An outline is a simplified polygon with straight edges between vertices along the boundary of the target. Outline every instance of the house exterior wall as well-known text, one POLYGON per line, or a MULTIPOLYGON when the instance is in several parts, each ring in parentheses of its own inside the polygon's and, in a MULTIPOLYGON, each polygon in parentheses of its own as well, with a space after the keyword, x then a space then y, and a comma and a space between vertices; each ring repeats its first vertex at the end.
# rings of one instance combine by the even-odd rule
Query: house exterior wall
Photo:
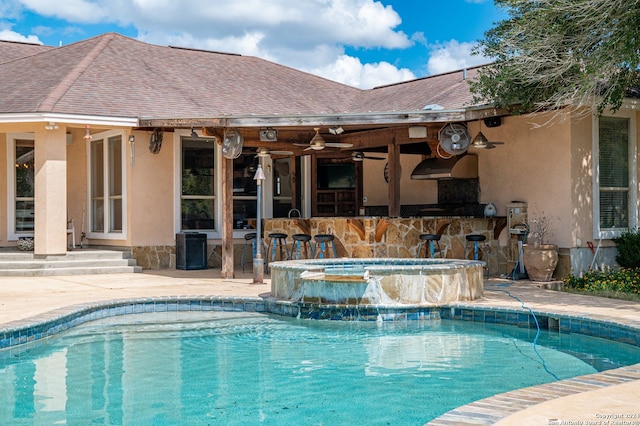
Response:
MULTIPOLYGON (((498 216, 506 216, 506 204, 516 201, 528 202, 530 219, 540 212, 551 219, 551 231, 546 239, 560 247, 560 262, 555 276, 561 276, 587 268, 594 257, 586 242, 597 244, 593 232, 592 176, 593 172, 593 121, 591 116, 574 114, 549 123, 550 114, 503 117, 500 127, 488 128, 478 122, 469 123, 470 134, 474 135, 481 130, 490 141, 503 142, 494 149, 470 149, 478 158, 481 203, 494 202, 498 216)), ((161 151, 153 155, 148 148, 150 133, 146 131, 135 131, 134 165, 130 163, 130 145, 126 143, 127 237, 120 240, 85 240, 85 244, 130 247, 140 265, 147 269, 175 268, 175 184, 176 140, 171 133, 165 134, 161 151)), ((72 136, 66 145, 67 171, 67 217, 75 220, 76 244, 80 244, 82 232, 88 232, 88 213, 82 205, 91 206, 87 198, 88 170, 87 142, 84 138, 85 129, 81 127, 65 127, 64 131, 72 136)), ((401 204, 437 204, 437 181, 411 181, 410 173, 421 159, 421 155, 401 155, 401 204)), ((0 163, 4 172, 0 174, 0 246, 14 246, 16 241, 7 241, 7 133, 33 132, 43 123, 0 124, 0 163)), ((387 205, 388 189, 383 172, 386 161, 364 160, 364 205, 387 205)), ((498 239, 499 251, 506 252, 513 239, 505 229, 498 239)), ((615 258, 615 245, 609 239, 601 245, 606 260, 615 258)), ((636 126, 635 140, 640 142, 640 126, 636 126)), ((236 239, 237 249, 242 250, 243 239, 236 239)), ((216 241, 209 241, 209 251, 215 250, 216 241)), ((126 141, 131 131, 121 128, 126 141)), ((236 249, 235 264, 239 264, 240 253, 236 249)), ((640 120, 640 112, 635 111, 636 121, 640 120)))
MULTIPOLYGON (((514 201, 525 202, 528 206, 529 221, 536 215, 546 215, 550 221, 550 231, 546 239, 550 243, 557 244, 560 249, 560 260, 555 276, 567 275, 569 262, 568 248, 572 247, 572 231, 573 227, 571 149, 570 141, 572 128, 570 120, 560 120, 551 125, 545 125, 552 116, 546 114, 503 117, 501 126, 492 128, 480 127, 478 122, 470 123, 470 132, 474 136, 480 129, 489 141, 502 142, 491 149, 471 149, 478 157, 478 164, 481 193, 480 203, 492 202, 497 206, 497 216, 506 216, 507 210, 506 205, 514 201)), ((516 236, 511 236, 506 228, 499 239, 501 247, 511 245, 516 236)))
MULTIPOLYGON (((433 180, 411 180, 410 175, 418 163, 422 160, 422 156, 416 155, 403 154, 400 159, 401 167, 400 196, 401 204, 405 205, 416 204, 433 204, 437 203, 437 181, 433 180)), ((388 205, 388 188, 389 184, 384 180, 384 167, 387 161, 366 160, 366 158, 363 163, 363 196, 367 201, 363 202, 363 206, 384 206, 388 205)), ((386 154, 371 154, 372 157, 386 157, 386 154)))

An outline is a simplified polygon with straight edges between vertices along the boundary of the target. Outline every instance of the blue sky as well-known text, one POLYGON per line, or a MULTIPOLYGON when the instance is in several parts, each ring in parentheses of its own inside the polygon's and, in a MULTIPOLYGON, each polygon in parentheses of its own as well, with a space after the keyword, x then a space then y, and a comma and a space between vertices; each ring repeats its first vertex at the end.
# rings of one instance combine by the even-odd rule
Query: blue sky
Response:
POLYGON ((107 32, 115 32, 153 44, 180 46, 252 55, 358 87, 368 88, 485 63, 488 59, 470 55, 473 44, 505 14, 495 8, 492 0, 176 0, 0 0, 0 39, 40 43, 53 46, 66 45, 107 32))

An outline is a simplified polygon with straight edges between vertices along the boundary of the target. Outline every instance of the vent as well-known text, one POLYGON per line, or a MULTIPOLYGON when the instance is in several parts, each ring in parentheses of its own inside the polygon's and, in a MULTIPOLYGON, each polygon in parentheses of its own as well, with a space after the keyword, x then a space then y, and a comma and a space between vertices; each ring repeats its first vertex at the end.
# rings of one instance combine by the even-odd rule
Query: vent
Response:
POLYGON ((477 155, 469 154, 461 157, 454 157, 449 159, 435 158, 426 159, 420 162, 414 169, 411 175, 411 179, 416 180, 441 179, 464 178, 477 178, 478 174, 477 155))

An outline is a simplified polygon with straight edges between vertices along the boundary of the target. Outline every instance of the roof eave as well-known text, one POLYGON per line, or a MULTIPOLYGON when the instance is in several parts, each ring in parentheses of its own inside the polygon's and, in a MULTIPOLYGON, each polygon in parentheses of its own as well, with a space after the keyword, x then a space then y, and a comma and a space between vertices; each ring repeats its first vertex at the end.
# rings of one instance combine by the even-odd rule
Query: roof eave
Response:
POLYGON ((10 113, 0 114, 0 124, 17 123, 40 122, 54 122, 59 123, 89 125, 119 127, 138 127, 138 118, 134 117, 101 116, 93 115, 67 114, 35 112, 37 113, 10 113))

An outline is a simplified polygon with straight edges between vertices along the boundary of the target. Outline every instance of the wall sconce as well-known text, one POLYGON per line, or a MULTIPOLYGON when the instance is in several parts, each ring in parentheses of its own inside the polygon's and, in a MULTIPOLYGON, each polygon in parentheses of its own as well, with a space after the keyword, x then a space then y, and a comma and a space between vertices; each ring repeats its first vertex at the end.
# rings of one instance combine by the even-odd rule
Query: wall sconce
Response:
POLYGON ((128 140, 130 147, 130 163, 131 167, 133 167, 135 162, 135 135, 131 134, 131 136, 130 134, 128 140))
POLYGON ((57 124, 54 122, 49 122, 45 127, 46 130, 55 130, 59 128, 57 124))
POLYGON ((90 141, 92 138, 91 134, 90 133, 90 127, 91 126, 87 125, 85 127, 86 130, 84 138, 86 141, 90 141))
POLYGON ((335 126, 330 128, 329 127, 329 132, 334 135, 339 135, 343 133, 344 131, 344 129, 340 126, 335 126))

